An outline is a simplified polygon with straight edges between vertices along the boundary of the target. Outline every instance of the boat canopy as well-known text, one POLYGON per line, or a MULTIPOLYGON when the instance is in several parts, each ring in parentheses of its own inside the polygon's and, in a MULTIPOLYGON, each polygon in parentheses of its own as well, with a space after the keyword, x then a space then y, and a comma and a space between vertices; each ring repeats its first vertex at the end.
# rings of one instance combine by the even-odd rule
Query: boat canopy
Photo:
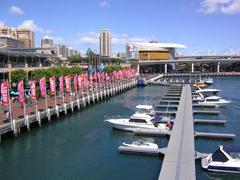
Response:
POLYGON ((221 162, 225 162, 229 160, 223 152, 221 151, 220 146, 212 155, 212 160, 214 161, 221 162))
POLYGON ((151 105, 137 105, 136 108, 139 109, 145 109, 149 110, 153 108, 153 106, 151 105))

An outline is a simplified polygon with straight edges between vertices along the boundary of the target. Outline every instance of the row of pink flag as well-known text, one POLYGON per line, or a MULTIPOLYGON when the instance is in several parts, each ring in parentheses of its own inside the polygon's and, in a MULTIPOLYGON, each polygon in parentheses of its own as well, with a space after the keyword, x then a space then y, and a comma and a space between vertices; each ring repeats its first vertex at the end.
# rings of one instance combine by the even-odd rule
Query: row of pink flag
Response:
MULTIPOLYGON (((71 76, 71 75, 62 76, 58 78, 59 90, 60 93, 64 93, 64 81, 65 83, 65 92, 69 93, 70 91, 71 93, 71 82, 73 82, 74 91, 76 92, 79 90, 83 90, 88 88, 89 87, 93 86, 93 84, 101 83, 105 83, 109 81, 113 81, 134 77, 135 71, 132 69, 129 69, 125 70, 115 71, 109 74, 107 73, 97 73, 88 75, 87 73, 78 75, 71 76)), ((8 106, 9 104, 9 86, 8 81, 4 81, 6 82, 1 83, 1 95, 2 105, 4 106, 8 106)), ((23 104, 25 103, 24 92, 24 82, 23 80, 19 81, 17 88, 18 90, 18 99, 19 103, 23 104)), ((46 97, 47 93, 46 82, 46 78, 42 77, 39 81, 40 92, 40 96, 42 97, 46 97)), ((32 80, 31 82, 30 80, 30 96, 32 100, 36 100, 37 97, 36 92, 36 80, 32 80)), ((50 94, 52 95, 56 95, 56 80, 54 76, 51 76, 49 79, 50 94)))

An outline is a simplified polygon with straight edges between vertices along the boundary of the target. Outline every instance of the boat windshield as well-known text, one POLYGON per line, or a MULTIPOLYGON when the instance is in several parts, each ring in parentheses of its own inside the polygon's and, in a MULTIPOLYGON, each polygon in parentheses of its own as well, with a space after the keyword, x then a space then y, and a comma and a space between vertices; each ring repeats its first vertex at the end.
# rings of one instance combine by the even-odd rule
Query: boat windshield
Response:
POLYGON ((151 113, 152 109, 146 109, 140 108, 136 111, 141 114, 146 113, 151 113))
POLYGON ((228 154, 232 157, 231 158, 235 159, 240 160, 240 153, 235 152, 231 152, 228 154))
POLYGON ((207 99, 206 102, 218 102, 220 100, 218 99, 207 99))
POLYGON ((129 122, 142 123, 147 123, 146 120, 142 119, 132 118, 130 118, 129 122))

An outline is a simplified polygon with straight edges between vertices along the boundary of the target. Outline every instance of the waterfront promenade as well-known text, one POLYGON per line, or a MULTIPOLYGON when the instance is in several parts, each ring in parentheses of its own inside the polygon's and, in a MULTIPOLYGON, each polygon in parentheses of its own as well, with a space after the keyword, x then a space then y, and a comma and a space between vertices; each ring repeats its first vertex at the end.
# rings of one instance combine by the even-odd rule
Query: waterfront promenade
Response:
POLYGON ((15 136, 21 132, 21 128, 25 127, 29 130, 32 123, 38 123, 41 127, 41 121, 46 118, 50 123, 52 116, 59 117, 61 113, 67 115, 68 111, 72 111, 86 107, 86 106, 99 101, 105 99, 121 92, 125 90, 136 86, 136 78, 128 78, 130 79, 118 80, 114 82, 109 82, 105 84, 98 84, 98 88, 92 91, 86 90, 88 91, 78 91, 74 93, 65 93, 64 97, 60 96, 55 97, 55 96, 45 98, 41 98, 37 101, 34 101, 30 104, 26 104, 26 112, 24 117, 24 110, 23 106, 18 103, 12 103, 12 121, 8 120, 4 110, 6 109, 2 108, 0 112, 0 135, 10 132, 13 132, 15 136))

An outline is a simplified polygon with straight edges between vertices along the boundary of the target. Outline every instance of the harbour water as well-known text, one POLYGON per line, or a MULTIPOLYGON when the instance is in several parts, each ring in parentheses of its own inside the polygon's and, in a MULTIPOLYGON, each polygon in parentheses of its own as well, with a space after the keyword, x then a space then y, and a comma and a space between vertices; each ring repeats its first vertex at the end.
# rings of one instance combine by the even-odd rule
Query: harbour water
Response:
MULTIPOLYGON (((163 158, 157 157, 119 154, 117 148, 123 141, 130 140, 144 139, 156 143, 161 147, 167 147, 168 139, 163 137, 159 138, 145 137, 134 136, 130 133, 114 130, 108 124, 104 123, 105 115, 109 116, 122 115, 128 116, 134 112, 136 104, 157 104, 166 91, 168 87, 152 86, 147 87, 135 88, 123 93, 108 100, 89 107, 82 111, 75 112, 44 125, 40 128, 32 129, 30 133, 24 133, 15 139, 14 138, 3 141, 0 145, 0 179, 7 179, 84 179, 90 180, 93 179, 125 179, 150 180, 157 179, 163 158)), ((218 116, 197 116, 197 118, 214 119, 223 119, 228 121, 225 125, 196 125, 194 130, 208 132, 217 132, 236 133, 235 139, 231 141, 200 139, 195 140, 195 149, 202 152, 212 152, 216 149, 218 145, 231 144, 240 144, 240 123, 239 119, 240 115, 240 98, 239 96, 240 82, 238 77, 224 77, 214 79, 214 87, 223 90, 218 94, 226 99, 233 101, 227 108, 218 108, 222 113, 218 116)), ((239 179, 240 176, 219 175, 209 173, 202 170, 200 162, 196 162, 197 179, 239 179)))

